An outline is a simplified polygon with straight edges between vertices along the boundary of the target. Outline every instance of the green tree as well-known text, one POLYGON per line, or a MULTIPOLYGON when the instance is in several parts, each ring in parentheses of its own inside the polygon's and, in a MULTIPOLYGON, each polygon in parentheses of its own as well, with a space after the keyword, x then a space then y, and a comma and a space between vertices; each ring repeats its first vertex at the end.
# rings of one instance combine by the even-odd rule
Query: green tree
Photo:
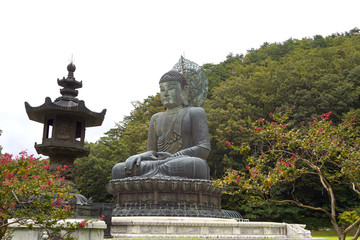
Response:
POLYGON ((112 201, 112 196, 107 193, 105 186, 112 177, 111 169, 116 163, 125 161, 130 156, 146 151, 147 147, 148 130, 150 119, 152 115, 163 110, 161 103, 159 93, 155 96, 150 96, 142 102, 138 101, 133 103, 134 108, 129 115, 124 117, 123 121, 117 123, 115 127, 106 132, 104 137, 95 143, 88 143, 90 150, 90 156, 81 158, 75 160, 75 165, 76 173, 75 182, 78 189, 87 197, 92 197, 95 202, 112 201))
MULTIPOLYGON (((357 229, 354 240, 360 236, 360 219, 358 215, 354 216, 354 211, 351 218, 347 212, 355 210, 350 208, 343 212, 339 212, 336 188, 340 186, 345 187, 350 185, 354 192, 360 196, 360 143, 360 132, 355 120, 342 122, 335 126, 330 119, 331 112, 324 114, 299 128, 295 128, 289 119, 291 114, 279 112, 272 116, 272 121, 266 121, 263 117, 253 123, 253 127, 247 131, 253 134, 252 146, 254 154, 247 158, 247 167, 238 171, 229 170, 224 178, 217 183, 220 185, 227 184, 229 193, 248 194, 253 200, 261 202, 290 203, 303 208, 321 212, 329 218, 340 240, 344 240, 349 231, 357 229), (314 181, 318 181, 321 185, 323 190, 327 193, 328 201, 320 205, 306 194, 303 193, 305 189, 315 192, 311 185, 303 186, 304 179, 310 178, 314 181)), ((232 146, 234 150, 243 151, 238 146, 232 146)))
POLYGON ((111 173, 112 167, 117 163, 114 161, 110 161, 107 159, 99 157, 95 157, 92 155, 85 158, 85 157, 75 161, 75 166, 77 173, 75 177, 76 187, 81 190, 81 194, 85 196, 92 197, 93 200, 97 202, 102 202, 109 201, 113 197, 107 193, 105 189, 106 184, 111 180, 111 173))
POLYGON ((211 99, 212 93, 212 89, 213 89, 218 86, 222 83, 226 81, 231 75, 230 69, 231 69, 233 64, 241 63, 243 60, 244 56, 239 54, 233 55, 234 54, 230 54, 226 56, 226 60, 225 61, 218 64, 205 64, 201 67, 205 70, 206 75, 208 79, 208 88, 209 92, 207 97, 211 99))
POLYGON ((119 162, 124 161, 130 156, 146 151, 147 145, 147 141, 148 129, 150 121, 151 116, 158 112, 163 111, 163 107, 162 107, 159 93, 155 96, 150 96, 142 102, 139 101, 133 102, 134 110, 132 110, 129 116, 125 116, 123 120, 116 124, 115 128, 110 129, 106 134, 106 136, 100 139, 99 143, 104 145, 112 152, 110 158, 115 159, 119 162))
POLYGON ((210 89, 209 96, 204 105, 208 118, 211 137, 212 151, 208 159, 212 170, 211 174, 215 178, 220 176, 227 167, 242 165, 243 157, 235 152, 226 151, 226 140, 230 142, 244 142, 248 135, 240 130, 246 127, 247 118, 254 120, 264 116, 269 121, 268 112, 274 112, 276 108, 285 109, 295 103, 298 111, 291 117, 297 127, 303 122, 311 121, 313 117, 332 109, 333 121, 339 122, 343 114, 358 107, 360 91, 360 47, 360 36, 354 33, 349 35, 339 35, 335 37, 322 37, 318 35, 313 38, 306 38, 301 40, 290 39, 282 43, 266 43, 256 50, 250 50, 245 57, 235 59, 231 56, 225 61, 217 65, 206 65, 209 82, 216 82, 210 89))
POLYGON ((67 166, 58 167, 58 171, 54 173, 48 171, 50 166, 47 160, 43 160, 37 159, 32 156, 28 156, 26 152, 21 152, 19 156, 15 157, 6 153, 0 157, 0 240, 11 235, 10 227, 17 223, 22 224, 30 228, 35 225, 55 234, 59 232, 65 228, 57 225, 57 221, 66 219, 74 215, 68 202, 72 197, 72 188, 63 182, 64 178, 60 177, 61 172, 64 171, 67 166))

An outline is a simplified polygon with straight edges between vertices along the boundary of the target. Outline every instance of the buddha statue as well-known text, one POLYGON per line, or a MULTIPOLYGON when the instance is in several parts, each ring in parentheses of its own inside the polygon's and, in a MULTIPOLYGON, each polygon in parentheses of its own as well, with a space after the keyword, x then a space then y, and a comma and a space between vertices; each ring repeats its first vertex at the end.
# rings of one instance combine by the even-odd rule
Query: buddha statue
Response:
POLYGON ((120 179, 128 177, 175 177, 193 179, 209 179, 209 167, 205 159, 206 159, 210 151, 210 144, 207 121, 205 112, 202 108, 196 107, 188 107, 187 100, 189 86, 184 75, 174 70, 171 70, 162 76, 159 83, 160 87, 160 98, 165 110, 152 116, 149 127, 147 150, 146 152, 129 157, 125 162, 118 163, 113 167, 112 172, 113 179, 120 179))

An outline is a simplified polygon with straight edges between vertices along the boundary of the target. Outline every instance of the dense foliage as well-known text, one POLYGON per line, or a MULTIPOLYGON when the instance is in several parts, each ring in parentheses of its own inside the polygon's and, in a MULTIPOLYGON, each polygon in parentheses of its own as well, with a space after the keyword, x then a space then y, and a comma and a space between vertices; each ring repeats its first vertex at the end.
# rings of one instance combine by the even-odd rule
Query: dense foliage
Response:
POLYGON ((255 120, 262 117, 269 119, 268 114, 277 108, 284 109, 296 103, 297 108, 293 118, 297 126, 303 121, 308 122, 314 117, 331 110, 334 122, 339 122, 343 114, 359 106, 360 82, 360 37, 358 28, 348 33, 326 37, 316 36, 312 39, 307 38, 302 40, 290 39, 282 43, 265 44, 257 50, 250 50, 246 56, 238 56, 229 55, 226 61, 217 65, 205 65, 209 76, 209 81, 213 86, 209 99, 205 103, 204 107, 207 113, 213 146, 212 154, 208 159, 212 170, 212 174, 215 178, 220 177, 224 172, 224 168, 233 167, 235 168, 242 164, 245 157, 227 150, 225 142, 244 142, 248 136, 241 131, 245 126, 248 118, 255 120))
POLYGON ((73 213, 70 206, 66 202, 72 198, 71 192, 72 188, 64 183, 64 179, 60 175, 62 171, 66 169, 66 165, 58 167, 57 172, 53 173, 48 170, 51 164, 46 160, 41 160, 37 159, 32 156, 28 156, 26 152, 22 152, 19 156, 15 157, 6 153, 0 157, 0 239, 8 239, 11 227, 15 224, 22 224, 30 228, 35 225, 47 231, 52 234, 56 234, 62 229, 61 226, 57 226, 57 222, 71 217, 73 213))
MULTIPOLYGON (((229 170, 224 178, 218 181, 219 186, 227 183, 229 194, 240 194, 248 198, 251 202, 264 201, 279 203, 289 203, 315 211, 321 212, 329 218, 340 239, 344 239, 349 230, 358 229, 354 239, 360 235, 360 218, 353 205, 342 212, 337 203, 338 193, 334 186, 339 186, 343 188, 352 188, 355 194, 360 195, 360 133, 355 121, 345 121, 335 125, 330 119, 331 112, 327 113, 300 127, 294 127, 294 123, 289 122, 289 112, 285 114, 271 114, 272 122, 266 121, 263 117, 256 121, 248 131, 254 138, 251 143, 253 154, 246 159, 247 166, 239 171, 229 170), (303 186, 307 178, 320 183, 326 194, 328 199, 320 203, 307 195, 304 191, 313 190, 313 186, 303 186)), ((244 147, 234 147, 229 143, 230 147, 240 152, 244 152, 244 147)))
MULTIPOLYGON (((336 125, 346 118, 351 119, 359 115, 360 75, 360 40, 359 29, 354 29, 348 32, 324 37, 317 35, 312 38, 296 39, 289 39, 281 43, 265 43, 258 49, 251 49, 245 54, 229 54, 224 61, 218 64, 204 64, 204 68, 209 79, 209 93, 204 105, 208 120, 212 150, 207 160, 210 166, 212 179, 222 178, 227 169, 245 169, 247 157, 256 153, 251 144, 253 140, 251 133, 245 130, 251 128, 251 122, 261 118, 270 121, 269 113, 295 105, 296 109, 289 120, 294 129, 300 127, 322 114, 332 111, 331 118, 336 125), (242 150, 242 154, 238 149, 229 148, 228 143, 237 143, 242 150)), ((111 168, 116 162, 124 161, 130 156, 145 151, 146 147, 148 125, 150 116, 162 109, 158 95, 135 103, 133 111, 96 143, 91 145, 91 157, 81 159, 82 165, 77 164, 78 173, 76 183, 86 196, 95 196, 93 200, 105 200, 106 193, 104 186, 111 177, 111 168), (85 174, 92 168, 97 168, 92 173, 97 182, 92 182, 85 174)), ((247 218, 254 220, 304 222, 314 229, 330 225, 326 217, 309 209, 300 209, 289 205, 271 204, 255 208, 242 196, 224 196, 224 208, 238 210, 247 218)), ((303 179, 303 197, 320 204, 327 202, 327 194, 324 194, 324 188, 310 177, 303 179)), ((350 189, 334 185, 339 209, 343 210, 358 206, 358 196, 352 193, 350 189)))

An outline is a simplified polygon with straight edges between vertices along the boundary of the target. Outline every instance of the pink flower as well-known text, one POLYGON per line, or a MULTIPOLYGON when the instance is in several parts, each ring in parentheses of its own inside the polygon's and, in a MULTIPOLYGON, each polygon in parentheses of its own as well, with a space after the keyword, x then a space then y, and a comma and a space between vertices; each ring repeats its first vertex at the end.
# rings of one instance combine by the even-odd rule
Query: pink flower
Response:
POLYGON ((9 173, 8 175, 7 173, 7 178, 10 179, 15 175, 13 173, 9 173))
POLYGON ((65 168, 69 167, 67 165, 63 165, 64 169, 65 168))
POLYGON ((237 184, 240 180, 240 175, 238 175, 236 179, 237 184))
POLYGON ((85 228, 87 225, 88 227, 88 222, 84 221, 82 222, 80 222, 80 227, 85 228))
POLYGON ((328 120, 332 112, 330 110, 329 112, 325 114, 326 118, 326 120, 328 120))
POLYGON ((41 176, 38 175, 34 175, 34 178, 37 179, 41 176))
POLYGON ((61 168, 60 166, 57 166, 57 167, 58 172, 61 168))
POLYGON ((250 166, 246 166, 246 170, 250 171, 249 170, 252 168, 250 166))
POLYGON ((229 141, 226 141, 226 143, 230 148, 231 144, 229 141))

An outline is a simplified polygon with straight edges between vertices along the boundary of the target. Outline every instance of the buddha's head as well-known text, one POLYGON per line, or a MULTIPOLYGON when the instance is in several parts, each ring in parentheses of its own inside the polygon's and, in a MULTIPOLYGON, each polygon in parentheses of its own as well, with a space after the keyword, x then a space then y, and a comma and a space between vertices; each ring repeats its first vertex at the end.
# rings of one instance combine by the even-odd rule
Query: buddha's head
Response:
POLYGON ((160 97, 165 109, 172 109, 181 106, 187 106, 188 104, 187 100, 188 94, 188 84, 186 79, 184 75, 174 70, 171 70, 163 75, 160 80, 159 85, 160 83, 160 97))

